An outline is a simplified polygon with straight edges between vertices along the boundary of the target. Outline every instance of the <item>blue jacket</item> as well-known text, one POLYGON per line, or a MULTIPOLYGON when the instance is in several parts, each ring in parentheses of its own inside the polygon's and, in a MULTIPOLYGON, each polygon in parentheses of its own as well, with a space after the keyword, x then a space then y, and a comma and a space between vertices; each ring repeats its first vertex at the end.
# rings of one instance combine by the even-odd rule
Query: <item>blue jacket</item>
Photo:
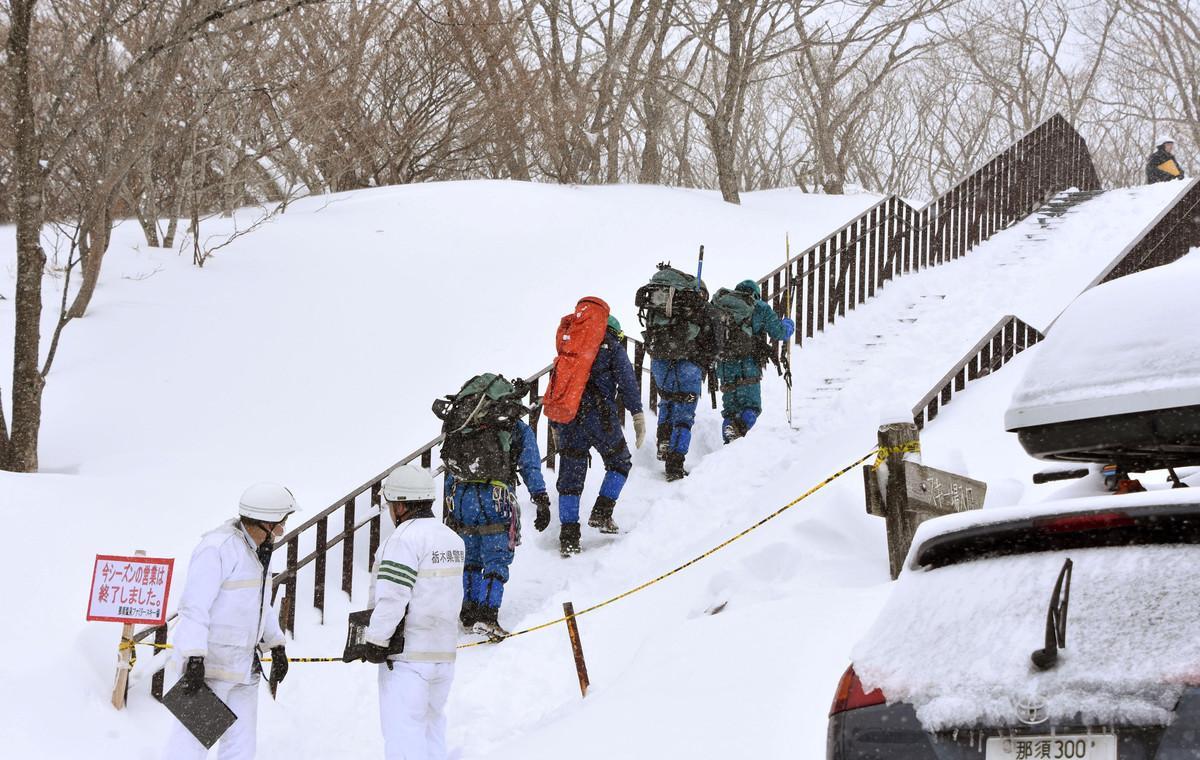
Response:
MULTIPOLYGON (((538 447, 535 434, 528 424, 519 419, 516 423, 516 431, 520 447, 517 460, 517 469, 520 477, 530 495, 546 493, 546 487, 542 472, 540 451, 538 447)), ((455 480, 451 474, 446 473, 444 489, 447 495, 453 492, 455 480)), ((516 483, 508 484, 515 488, 516 483)))
POLYGON ((614 410, 618 393, 626 410, 633 414, 642 412, 642 403, 636 375, 625 349, 618 338, 610 331, 606 331, 598 353, 591 369, 585 395, 593 394, 614 410))

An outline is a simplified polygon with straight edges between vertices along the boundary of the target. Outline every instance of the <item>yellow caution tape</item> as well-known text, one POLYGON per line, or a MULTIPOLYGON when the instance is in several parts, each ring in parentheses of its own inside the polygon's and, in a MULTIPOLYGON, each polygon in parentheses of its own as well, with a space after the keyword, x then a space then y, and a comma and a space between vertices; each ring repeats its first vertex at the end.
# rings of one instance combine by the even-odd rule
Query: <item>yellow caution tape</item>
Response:
MULTIPOLYGON (((795 499, 724 542, 681 565, 661 575, 625 592, 574 613, 576 618, 607 606, 652 586, 676 574, 710 556, 747 535, 823 488, 870 458, 876 451, 872 451, 830 476, 795 499)), ((538 625, 508 634, 505 638, 511 638, 547 628, 566 621, 568 617, 564 616, 538 625)), ((457 649, 464 649, 495 642, 486 640, 458 645, 457 649)))
POLYGON ((872 467, 874 469, 878 469, 886 460, 889 456, 896 455, 901 455, 909 453, 920 453, 921 449, 919 440, 914 440, 896 447, 882 447, 878 448, 878 455, 872 467))
MULTIPOLYGON (((709 550, 677 567, 620 594, 576 612, 574 617, 578 617, 605 607, 657 584, 675 575, 705 559, 771 521, 864 462, 878 451, 879 455, 876 466, 885 459, 888 453, 907 453, 920 450, 919 443, 915 441, 890 450, 880 449, 872 451, 828 477, 796 498, 742 531, 709 550)), ((505 638, 511 638, 545 629, 568 620, 567 615, 534 626, 510 633, 505 638)), ((341 657, 288 657, 289 663, 310 663, 343 662, 341 657)), ((152 642, 136 642, 124 639, 119 647, 122 651, 136 644, 163 649, 171 649, 171 644, 159 644, 152 642)), ((458 645, 457 649, 465 649, 496 642, 491 639, 458 645)), ((261 662, 270 663, 270 658, 263 658, 261 662)))

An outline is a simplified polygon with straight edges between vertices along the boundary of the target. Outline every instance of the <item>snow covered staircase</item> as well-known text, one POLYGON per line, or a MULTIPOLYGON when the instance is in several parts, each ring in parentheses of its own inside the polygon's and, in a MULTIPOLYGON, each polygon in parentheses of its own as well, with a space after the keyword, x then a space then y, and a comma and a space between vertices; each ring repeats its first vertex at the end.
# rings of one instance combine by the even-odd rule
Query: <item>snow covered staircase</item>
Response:
POLYGON ((1086 191, 1072 190, 1057 195, 1040 208, 1034 212, 1032 216, 1037 219, 1039 228, 1025 234, 1027 240, 1039 241, 1045 239, 1045 233, 1059 226, 1068 214, 1078 213, 1078 207, 1103 194, 1101 190, 1086 191))
POLYGON ((1060 312, 1126 254, 1128 247, 1171 208, 1181 204, 1185 189, 1156 186, 1121 189, 1104 193, 1062 194, 1046 205, 1056 212, 1044 225, 1045 214, 1034 212, 1024 221, 975 246, 971 255, 887 284, 866 307, 845 318, 836 332, 811 339, 794 362, 795 421, 809 438, 820 435, 816 421, 838 419, 840 427, 871 431, 883 414, 893 419, 909 414, 918 425, 926 424, 968 383, 989 376, 1022 351, 1038 342, 1060 312))
MULTIPOLYGON (((1060 115, 1044 122, 935 201, 918 211, 896 196, 885 199, 813 247, 801 252, 759 281, 765 298, 782 314, 787 298, 798 328, 794 339, 799 346, 882 290, 883 284, 908 273, 955 261, 1000 230, 1013 225, 1066 187, 1096 188, 1099 184, 1085 142, 1060 115)), ((324 619, 326 575, 341 576, 343 592, 351 593, 354 572, 371 563, 379 541, 379 490, 384 471, 298 526, 279 543, 288 555, 288 567, 275 580, 285 630, 295 630, 301 569, 314 568, 312 604, 324 619), (354 536, 361 530, 367 533, 366 546, 355 546, 354 536), (331 536, 330 522, 343 530, 331 536)), ((824 374, 812 393, 824 397, 840 396, 848 380, 860 373, 869 353, 858 353, 824 374)), ((923 293, 894 324, 901 327, 919 322, 923 310, 946 295, 942 293, 923 293)), ((419 458, 428 467, 437 444, 436 439, 408 455, 399 464, 419 458)), ((876 341, 893 341, 896 334, 890 329, 873 330, 876 341)), ((542 370, 531 377, 531 398, 537 395, 542 370)), ((544 451, 552 458, 554 445, 546 425, 544 451)), ((639 344, 635 344, 634 364, 640 369, 645 361, 639 344)))
MULTIPOLYGON (((997 233, 1018 222, 1066 187, 1096 188, 1098 183, 1085 142, 1065 120, 1055 115, 936 200, 918 210, 896 196, 885 199, 818 244, 793 256, 785 265, 760 279, 763 295, 781 314, 788 305, 797 325, 795 342, 799 347, 876 295, 905 298, 903 283, 927 278, 903 278, 905 274, 953 263, 997 233)), ((347 598, 364 580, 380 542, 380 484, 390 467, 308 518, 277 543, 278 552, 287 556, 287 567, 273 579, 285 630, 296 631, 297 613, 311 604, 324 624, 328 588, 337 583, 347 598)), ((945 312, 952 289, 938 283, 933 289, 913 294, 902 308, 870 310, 885 315, 884 324, 872 325, 866 336, 853 329, 843 330, 843 346, 859 344, 861 350, 835 352, 836 360, 823 366, 817 350, 804 352, 798 360, 805 368, 800 384, 811 389, 806 399, 845 402, 856 382, 889 364, 872 356, 886 346, 891 356, 905 335, 919 332, 927 313, 945 312), (807 368, 820 374, 814 383, 807 368)), ((417 460, 430 467, 437 440, 425 444, 396 464, 417 460)), ((531 396, 536 396, 542 371, 531 376, 531 396)), ((161 630, 146 630, 140 636, 161 636, 161 630)), ((553 456, 552 444, 548 439, 543 450, 553 456)), ((644 357, 634 356, 639 367, 644 357)))

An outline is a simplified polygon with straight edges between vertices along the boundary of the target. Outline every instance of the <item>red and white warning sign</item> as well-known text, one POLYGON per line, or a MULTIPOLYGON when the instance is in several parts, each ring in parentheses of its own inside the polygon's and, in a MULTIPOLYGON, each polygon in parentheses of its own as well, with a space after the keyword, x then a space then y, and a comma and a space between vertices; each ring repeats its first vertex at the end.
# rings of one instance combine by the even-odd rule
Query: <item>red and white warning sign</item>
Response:
POLYGON ((102 555, 96 555, 88 609, 87 620, 157 625, 165 623, 174 559, 102 555))

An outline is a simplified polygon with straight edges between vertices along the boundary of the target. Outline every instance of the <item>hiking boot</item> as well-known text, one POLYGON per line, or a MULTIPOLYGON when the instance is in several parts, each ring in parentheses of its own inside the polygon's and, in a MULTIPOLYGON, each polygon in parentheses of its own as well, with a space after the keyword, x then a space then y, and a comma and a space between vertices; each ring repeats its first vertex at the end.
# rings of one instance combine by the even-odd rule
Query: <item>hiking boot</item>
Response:
POLYGON ((472 632, 486 637, 493 643, 502 640, 508 636, 509 632, 498 623, 498 608, 477 605, 478 617, 472 628, 472 632))
POLYGON ((664 461, 669 452, 670 442, 670 434, 671 430, 670 425, 661 424, 657 426, 656 435, 656 456, 659 461, 664 461))
POLYGON ((467 631, 470 631, 479 618, 479 607, 478 603, 472 601, 464 600, 460 613, 459 619, 463 629, 467 631))
POLYGON ((724 421, 722 428, 723 440, 724 444, 728 444, 737 439, 745 436, 748 431, 743 421, 738 418, 731 418, 724 421))
POLYGON ((580 525, 577 523, 562 523, 560 531, 560 553, 563 558, 567 558, 572 555, 581 553, 580 540, 580 525))
POLYGON ((683 467, 684 459, 684 455, 676 452, 669 452, 665 458, 665 466, 666 478, 668 482, 676 481, 685 477, 689 474, 683 467))
POLYGON ((603 496, 599 496, 591 512, 588 522, 589 526, 597 529, 603 534, 615 534, 619 532, 619 528, 613 520, 612 515, 615 505, 614 500, 603 496))

